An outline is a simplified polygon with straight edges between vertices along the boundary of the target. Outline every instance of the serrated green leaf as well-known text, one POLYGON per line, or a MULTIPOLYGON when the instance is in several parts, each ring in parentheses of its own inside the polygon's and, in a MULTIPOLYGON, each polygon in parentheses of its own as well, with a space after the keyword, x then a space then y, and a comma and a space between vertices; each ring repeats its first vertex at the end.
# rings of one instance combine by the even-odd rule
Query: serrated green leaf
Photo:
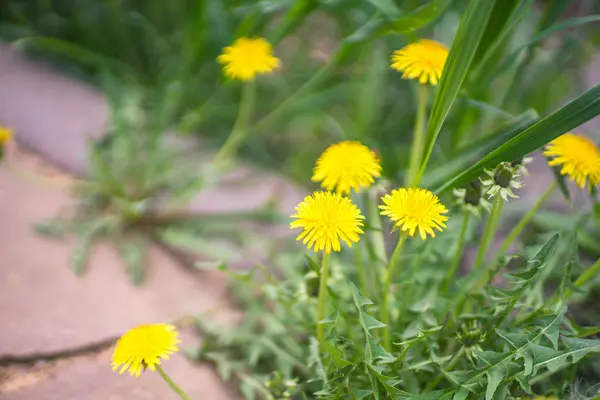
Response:
POLYGON ((433 104, 425 136, 420 168, 417 183, 423 174, 432 152, 440 130, 456 98, 466 76, 491 13, 496 1, 492 0, 485 1, 471 0, 464 14, 450 49, 448 57, 445 63, 438 89, 433 104))
POLYGON ((92 232, 91 234, 85 234, 80 237, 70 255, 70 262, 71 270, 77 275, 81 275, 85 270, 89 260, 92 247, 93 246, 95 237, 92 232))
POLYGON ((361 311, 363 307, 369 305, 373 305, 374 303, 369 299, 363 295, 355 285, 351 282, 350 281, 350 286, 352 293, 354 303, 359 310, 360 311, 361 311))
POLYGON ((52 219, 40 222, 39 222, 34 225, 34 229, 38 234, 50 237, 61 238, 70 233, 72 229, 72 224, 68 221, 60 219, 52 219))
POLYGON ((492 400, 497 389, 500 384, 505 377, 506 372, 503 367, 495 367, 491 369, 491 370, 487 372, 487 386, 485 396, 485 400, 492 400))
POLYGON ((381 373, 381 369, 376 366, 366 363, 370 375, 374 376, 379 383, 383 386, 387 394, 393 396, 405 395, 409 395, 409 393, 403 391, 395 387, 400 382, 387 376, 385 376, 381 373))
POLYGON ((462 173, 437 188, 435 192, 440 193, 447 189, 466 185, 481 174, 484 168, 491 168, 504 161, 514 161, 536 150, 563 134, 568 132, 594 117, 600 114, 600 85, 597 85, 550 115, 542 119, 487 155, 474 165, 462 173))
POLYGON ((117 241, 116 245, 119 253, 124 262, 128 272, 134 284, 137 285, 141 284, 144 278, 144 270, 146 262, 147 250, 147 244, 144 239, 137 237, 117 241))
POLYGON ((496 333, 513 347, 516 349, 524 346, 529 341, 527 335, 519 332, 514 332, 506 331, 496 328, 496 333))
POLYGON ((453 400, 466 400, 470 393, 469 390, 463 387, 461 387, 456 393, 453 398, 453 400))
POLYGON ((486 365, 491 366, 497 364, 504 358, 504 354, 502 353, 497 352, 493 351, 477 351, 476 353, 477 357, 483 361, 486 365))
POLYGON ((373 390, 369 389, 360 389, 354 388, 350 388, 351 395, 354 400, 360 400, 369 396, 373 394, 373 390))
POLYGON ((370 332, 373 329, 382 328, 386 326, 385 324, 379 321, 373 317, 365 313, 360 313, 360 318, 362 326, 363 324, 364 329, 370 332))

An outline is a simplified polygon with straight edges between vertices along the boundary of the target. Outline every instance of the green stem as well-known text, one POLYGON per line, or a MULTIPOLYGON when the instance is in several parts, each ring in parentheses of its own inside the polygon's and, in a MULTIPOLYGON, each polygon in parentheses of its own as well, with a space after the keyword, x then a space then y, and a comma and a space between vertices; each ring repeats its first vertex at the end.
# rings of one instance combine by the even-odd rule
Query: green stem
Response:
POLYGON ((171 379, 162 368, 160 365, 156 365, 156 369, 160 376, 166 381, 169 386, 181 399, 186 400, 191 400, 191 397, 190 397, 171 379))
POLYGON ((503 201, 500 195, 498 193, 494 198, 494 202, 480 243, 475 261, 473 267, 475 268, 479 268, 484 260, 485 256, 492 241, 496 232, 497 227, 500 215, 502 211, 503 201))
POLYGON ((444 370, 441 374, 437 376, 435 380, 430 383, 427 388, 427 391, 430 391, 434 389, 441 381, 445 376, 445 372, 447 372, 451 370, 457 363, 460 359, 464 353, 465 349, 462 346, 461 349, 454 356, 444 368, 444 370))
POLYGON ((378 200, 375 193, 367 193, 365 199, 367 208, 368 220, 371 228, 370 237, 376 257, 380 263, 385 264, 388 262, 385 247, 385 239, 383 233, 380 212, 378 208, 378 200))
MULTIPOLYGON (((392 280, 397 264, 401 264, 397 261, 406 240, 406 235, 400 233, 400 237, 387 267, 386 276, 383 289, 381 308, 381 321, 386 325, 383 329, 384 339, 384 346, 389 351, 391 347, 391 336, 389 322, 389 317, 388 306, 392 280)), ((400 267, 397 269, 401 270, 400 267)))
POLYGON ((502 255, 506 253, 514 241, 516 239, 531 220, 540 208, 547 200, 555 189, 557 185, 556 180, 554 180, 547 189, 527 213, 526 213, 501 244, 497 254, 502 255))
MULTIPOLYGON (((574 285, 576 288, 580 288, 586 283, 593 277, 600 273, 600 259, 599 259, 589 268, 575 281, 574 285)), ((565 290, 564 298, 566 299, 570 297, 574 292, 570 289, 565 290)))
POLYGON ((337 63, 336 55, 332 55, 327 63, 314 73, 309 80, 305 83, 296 91, 289 96, 267 115, 261 119, 251 128, 254 132, 268 126, 283 113, 288 109, 288 107, 302 95, 322 83, 325 79, 329 77, 331 73, 334 69, 337 63))
POLYGON ((464 243, 466 236, 467 229, 469 222, 470 213, 468 211, 464 211, 461 230, 457 243, 453 259, 446 278, 441 291, 447 291, 452 281, 455 277, 462 258, 463 252, 464 243))
POLYGON ((323 253, 320 281, 318 302, 317 309, 317 338, 320 344, 324 343, 324 326, 321 322, 325 316, 325 301, 327 290, 327 283, 329 268, 329 263, 330 257, 329 253, 323 253))
POLYGON ((359 242, 353 247, 359 280, 361 292, 369 298, 371 298, 370 289, 370 285, 365 265, 363 258, 363 254, 362 247, 361 243, 359 242))
POLYGON ((416 186, 417 182, 416 181, 417 175, 419 171, 422 154, 423 141, 425 130, 427 105, 428 99, 428 86, 424 84, 420 84, 417 94, 417 98, 418 104, 413 136, 409 166, 409 169, 406 178, 407 186, 410 187, 416 186))
POLYGON ((242 91, 240 105, 237 118, 235 122, 230 135, 216 156, 214 161, 215 165, 220 166, 221 163, 234 156, 241 144, 243 143, 247 136, 249 123, 254 109, 256 94, 256 86, 255 81, 247 81, 242 86, 242 91))

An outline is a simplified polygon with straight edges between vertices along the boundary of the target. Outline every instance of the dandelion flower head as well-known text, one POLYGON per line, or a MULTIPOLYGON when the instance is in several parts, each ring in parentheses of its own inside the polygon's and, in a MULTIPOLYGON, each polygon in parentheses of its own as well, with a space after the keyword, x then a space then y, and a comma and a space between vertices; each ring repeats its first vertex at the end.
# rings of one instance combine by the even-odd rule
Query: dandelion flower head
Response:
POLYGON ((421 239, 426 239, 427 235, 435 237, 434 228, 440 231, 446 227, 445 222, 448 218, 442 214, 449 212, 437 196, 428 190, 419 188, 400 188, 391 192, 391 194, 387 194, 382 198, 383 204, 378 207, 382 210, 380 215, 385 215, 389 217, 396 227, 413 237, 418 229, 421 239))
POLYGON ((11 129, 7 127, 0 125, 0 146, 2 146, 11 140, 13 135, 11 129))
POLYGON ((359 235, 363 233, 362 229, 364 217, 358 207, 348 198, 337 193, 320 191, 308 196, 296 207, 296 213, 290 217, 296 219, 290 223, 291 229, 302 227, 303 231, 296 240, 302 240, 308 249, 314 248, 315 253, 321 250, 328 254, 332 251, 341 251, 341 241, 343 241, 350 247, 360 239, 359 235))
POLYGON ((112 369, 115 371, 120 368, 119 374, 123 374, 128 369, 131 375, 140 376, 141 372, 147 368, 154 372, 156 365, 160 364, 161 359, 168 359, 170 355, 179 350, 177 346, 179 342, 178 337, 178 333, 173 325, 165 324, 149 324, 137 326, 125 333, 118 341, 115 348, 112 359, 112 369))
POLYGON ((396 70, 403 73, 402 78, 414 79, 418 79, 421 84, 426 84, 437 85, 440 79, 444 65, 448 55, 448 49, 442 44, 436 41, 428 39, 421 39, 419 41, 409 44, 403 48, 394 52, 392 56, 392 62, 391 67, 396 70))
POLYGON ((222 54, 217 57, 217 61, 223 65, 225 75, 231 78, 246 81, 253 80, 259 74, 266 74, 271 73, 276 69, 280 67, 281 62, 279 58, 273 56, 273 50, 271 44, 263 38, 252 38, 240 37, 232 45, 224 48, 222 54))
POLYGON ((567 133, 550 142, 546 147, 544 154, 550 158, 549 166, 561 166, 560 171, 561 175, 568 175, 571 181, 575 181, 579 187, 585 188, 587 181, 592 186, 596 186, 600 181, 600 152, 594 143, 586 137, 570 133, 567 133))
POLYGON ((325 189, 339 193, 349 195, 353 189, 357 194, 361 189, 366 188, 374 183, 374 178, 379 177, 382 169, 377 156, 371 149, 357 141, 344 141, 332 145, 325 150, 317 161, 312 178, 316 182, 321 182, 321 186, 325 189))

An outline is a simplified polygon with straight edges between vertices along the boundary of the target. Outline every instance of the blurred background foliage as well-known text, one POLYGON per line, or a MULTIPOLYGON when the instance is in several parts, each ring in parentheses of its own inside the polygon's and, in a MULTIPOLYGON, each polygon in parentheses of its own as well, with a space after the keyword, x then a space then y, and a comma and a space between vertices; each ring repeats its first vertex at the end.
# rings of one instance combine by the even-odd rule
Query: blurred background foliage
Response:
MULTIPOLYGON (((276 170, 303 184, 309 182, 314 159, 329 143, 343 139, 358 139, 382 153, 385 177, 400 181, 408 162, 408 152, 416 106, 413 83, 400 79, 400 75, 388 67, 391 52, 420 37, 430 37, 450 45, 467 0, 184 0, 173 2, 137 0, 4 0, 0 6, 0 37, 33 55, 51 61, 72 75, 101 86, 106 73, 116 78, 124 96, 132 94, 142 99, 145 110, 170 109, 166 123, 175 132, 201 135, 208 145, 216 147, 225 141, 237 112, 239 85, 225 80, 214 58, 239 35, 265 36, 274 44, 284 66, 282 73, 261 80, 251 140, 246 143, 241 154, 254 162, 276 170)), ((600 5, 596 0, 566 0, 528 1, 504 0, 497 3, 459 97, 443 127, 424 184, 433 186, 448 176, 442 172, 451 160, 465 159, 469 144, 493 131, 497 123, 532 108, 542 116, 582 90, 583 70, 598 46, 598 24, 600 5)))

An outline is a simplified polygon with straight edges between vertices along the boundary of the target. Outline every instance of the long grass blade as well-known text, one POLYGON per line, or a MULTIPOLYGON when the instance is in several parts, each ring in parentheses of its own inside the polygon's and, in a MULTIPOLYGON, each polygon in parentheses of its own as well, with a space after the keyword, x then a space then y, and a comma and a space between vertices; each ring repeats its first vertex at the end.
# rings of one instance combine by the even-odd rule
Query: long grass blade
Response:
POLYGON ((419 173, 416 182, 418 183, 425 169, 444 121, 457 95, 469 69, 490 15, 495 5, 495 0, 488 0, 484 1, 472 0, 469 4, 462 19, 451 47, 448 58, 445 64, 438 90, 434 101, 424 143, 424 150, 419 173))
POLYGON ((436 187, 453 178, 453 176, 466 169, 484 155, 511 139, 528 127, 532 125, 538 118, 537 112, 529 110, 524 113, 507 121, 494 129, 493 131, 460 150, 450 159, 446 160, 439 166, 429 169, 422 179, 421 186, 426 187, 436 187))
POLYGON ((571 102, 526 129, 519 134, 490 153, 464 172, 434 190, 438 193, 451 188, 464 185, 480 175, 484 168, 492 167, 503 161, 514 161, 540 148, 549 142, 600 114, 600 85, 597 85, 571 102))

